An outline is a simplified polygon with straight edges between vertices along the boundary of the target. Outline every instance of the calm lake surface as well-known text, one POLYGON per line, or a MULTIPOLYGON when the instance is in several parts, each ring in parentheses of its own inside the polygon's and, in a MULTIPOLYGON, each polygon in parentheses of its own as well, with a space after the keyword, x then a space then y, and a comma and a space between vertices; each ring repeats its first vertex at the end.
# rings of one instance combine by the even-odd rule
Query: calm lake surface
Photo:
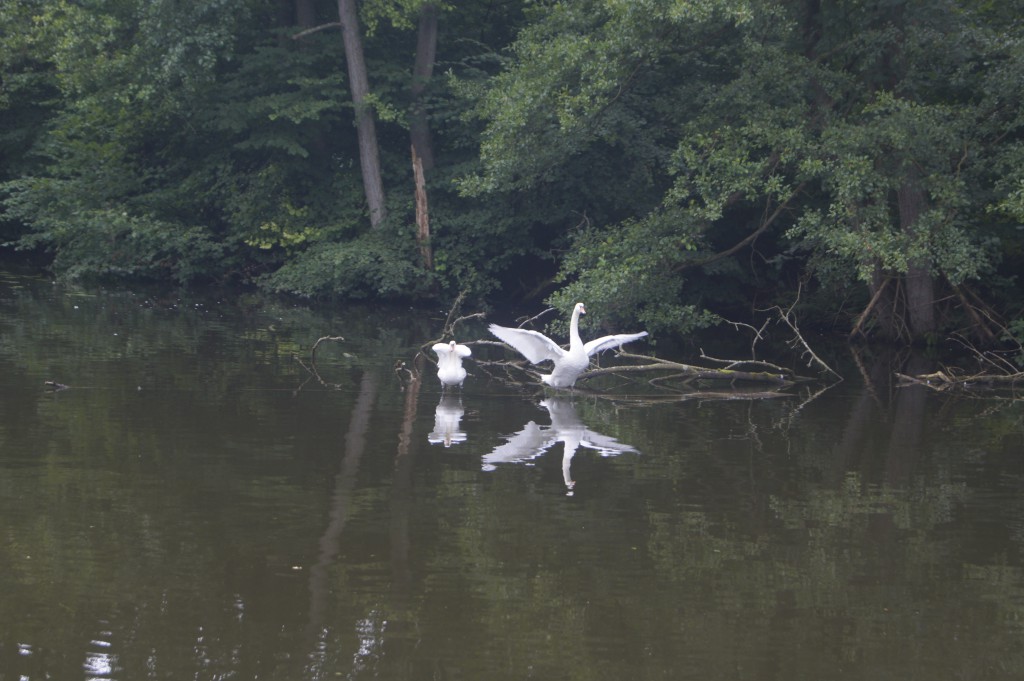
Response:
POLYGON ((320 314, 254 297, 193 299, 63 288, 44 279, 4 274, 0 284, 0 681, 184 679, 746 680, 1021 679, 1024 668, 1024 404, 1008 399, 976 399, 892 386, 893 360, 873 359, 819 396, 806 387, 772 399, 692 399, 661 402, 516 390, 487 378, 473 363, 463 392, 445 398, 429 363, 419 384, 394 367, 439 333, 445 314, 363 307, 320 314), (318 349, 319 380, 304 367, 317 337, 346 336, 318 349))

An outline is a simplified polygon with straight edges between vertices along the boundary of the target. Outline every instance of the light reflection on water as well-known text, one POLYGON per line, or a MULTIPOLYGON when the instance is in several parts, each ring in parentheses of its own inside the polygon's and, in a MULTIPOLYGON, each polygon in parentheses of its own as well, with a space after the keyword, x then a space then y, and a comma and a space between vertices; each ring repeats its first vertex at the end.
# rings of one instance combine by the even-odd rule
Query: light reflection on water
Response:
POLYGON ((571 472, 571 463, 579 447, 595 450, 603 456, 616 456, 623 453, 638 453, 634 447, 619 442, 614 438, 589 429, 582 421, 571 398, 560 396, 541 400, 540 405, 548 411, 551 423, 547 426, 540 426, 531 420, 515 434, 507 437, 507 441, 483 456, 482 470, 493 471, 501 463, 530 463, 560 442, 563 446, 561 469, 566 488, 570 497, 575 487, 571 472))
POLYGON ((443 394, 431 370, 410 383, 392 369, 435 333, 438 320, 385 310, 315 314, 254 299, 200 302, 121 293, 73 294, 44 282, 0 281, 0 632, 0 679, 274 678, 623 679, 1018 678, 1023 670, 1024 429, 1018 403, 954 399, 890 388, 891 366, 879 362, 869 387, 848 382, 810 401, 808 391, 777 400, 705 400, 655 404, 514 392, 486 380, 471 364, 464 390, 443 394), (344 347, 323 349, 317 382, 295 358, 326 334, 346 336, 344 347), (46 391, 47 379, 67 384, 68 390, 46 391))

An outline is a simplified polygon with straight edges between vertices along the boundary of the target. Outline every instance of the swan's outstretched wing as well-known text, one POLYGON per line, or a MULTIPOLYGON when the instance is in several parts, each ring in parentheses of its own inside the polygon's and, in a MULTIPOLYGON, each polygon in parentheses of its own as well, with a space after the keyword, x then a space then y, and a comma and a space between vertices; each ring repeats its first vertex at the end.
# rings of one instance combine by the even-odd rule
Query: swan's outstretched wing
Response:
POLYGON ((492 324, 488 328, 492 334, 511 346, 525 357, 532 363, 536 364, 546 360, 556 360, 564 355, 565 351, 553 341, 541 333, 532 330, 508 328, 492 324))
POLYGON ((454 345, 454 350, 450 343, 437 343, 432 346, 432 350, 437 354, 440 361, 446 362, 457 365, 461 365, 461 359, 471 356, 471 350, 468 346, 460 344, 454 345))
POLYGON ((606 336, 592 340, 584 344, 584 349, 589 357, 597 353, 602 351, 620 346, 647 336, 648 332, 644 331, 639 333, 629 334, 621 334, 606 336))

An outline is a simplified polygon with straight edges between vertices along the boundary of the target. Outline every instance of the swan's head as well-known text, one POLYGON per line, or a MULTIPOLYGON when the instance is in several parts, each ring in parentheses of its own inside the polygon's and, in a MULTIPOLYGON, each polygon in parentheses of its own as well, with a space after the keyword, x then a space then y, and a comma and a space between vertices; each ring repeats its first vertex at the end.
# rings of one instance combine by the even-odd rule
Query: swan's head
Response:
POLYGON ((455 340, 451 340, 449 344, 449 348, 450 348, 452 352, 454 352, 457 344, 455 340))
POLYGON ((575 305, 575 309, 574 311, 582 315, 582 314, 586 314, 584 303, 580 302, 579 302, 575 305))

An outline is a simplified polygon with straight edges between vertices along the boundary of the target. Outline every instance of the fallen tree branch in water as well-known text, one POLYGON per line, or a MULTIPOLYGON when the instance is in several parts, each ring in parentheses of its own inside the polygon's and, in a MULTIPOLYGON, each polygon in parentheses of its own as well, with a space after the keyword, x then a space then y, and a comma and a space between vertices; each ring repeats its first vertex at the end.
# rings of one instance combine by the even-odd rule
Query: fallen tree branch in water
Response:
POLYGON ((962 389, 967 390, 980 388, 993 389, 1015 389, 1019 384, 1024 386, 1024 373, 1006 355, 1014 356, 1018 359, 1024 355, 1024 348, 1017 342, 1015 347, 1002 351, 980 351, 967 339, 960 335, 955 335, 949 339, 959 344, 973 355, 981 370, 974 373, 969 373, 957 367, 946 367, 942 370, 928 374, 908 375, 898 372, 894 373, 900 381, 900 385, 923 385, 936 390, 962 389))
POLYGON ((938 371, 932 373, 913 376, 895 372, 895 374, 904 385, 909 384, 924 385, 937 390, 945 390, 955 388, 973 388, 978 386, 999 387, 1007 387, 1012 388, 1019 384, 1024 385, 1024 371, 1011 374, 985 374, 958 375, 953 371, 938 371))
MULTIPOLYGON (((603 375, 641 372, 672 371, 676 375, 682 377, 684 383, 700 380, 710 380, 731 382, 738 381, 746 381, 770 383, 781 385, 788 385, 800 381, 811 380, 789 374, 783 369, 778 373, 745 371, 729 368, 715 368, 701 367, 655 357, 624 352, 618 352, 616 357, 651 362, 647 364, 633 365, 620 365, 589 370, 578 377, 577 382, 603 375)), ((744 360, 731 361, 731 366, 738 366, 748 362, 744 360)), ((749 363, 766 364, 754 361, 749 363)))
MULTIPOLYGON (((712 382, 734 384, 742 382, 768 384, 781 388, 814 380, 806 377, 799 376, 787 369, 756 360, 729 360, 730 368, 702 367, 652 356, 618 351, 614 357, 645 363, 641 364, 617 364, 613 366, 592 368, 580 375, 576 382, 577 386, 588 380, 603 376, 615 376, 626 378, 630 374, 661 374, 647 380, 648 384, 659 389, 690 393, 695 382, 712 382), (749 371, 732 368, 748 364, 770 367, 778 371, 749 371), (677 382, 681 388, 672 386, 670 382, 677 382)), ((477 357, 475 364, 491 378, 510 385, 523 386, 527 381, 540 383, 540 374, 525 360, 485 360, 477 357)), ((504 346, 504 343, 482 340, 479 344, 504 346)))
POLYGON ((800 284, 797 291, 797 297, 789 308, 784 310, 779 306, 770 307, 767 311, 776 311, 781 322, 788 326, 794 335, 793 339, 787 341, 787 345, 794 349, 802 346, 801 358, 808 357, 807 366, 817 365, 830 374, 842 381, 843 377, 833 369, 817 355, 803 337, 798 327, 793 314, 794 309, 799 302, 802 286, 800 284))

